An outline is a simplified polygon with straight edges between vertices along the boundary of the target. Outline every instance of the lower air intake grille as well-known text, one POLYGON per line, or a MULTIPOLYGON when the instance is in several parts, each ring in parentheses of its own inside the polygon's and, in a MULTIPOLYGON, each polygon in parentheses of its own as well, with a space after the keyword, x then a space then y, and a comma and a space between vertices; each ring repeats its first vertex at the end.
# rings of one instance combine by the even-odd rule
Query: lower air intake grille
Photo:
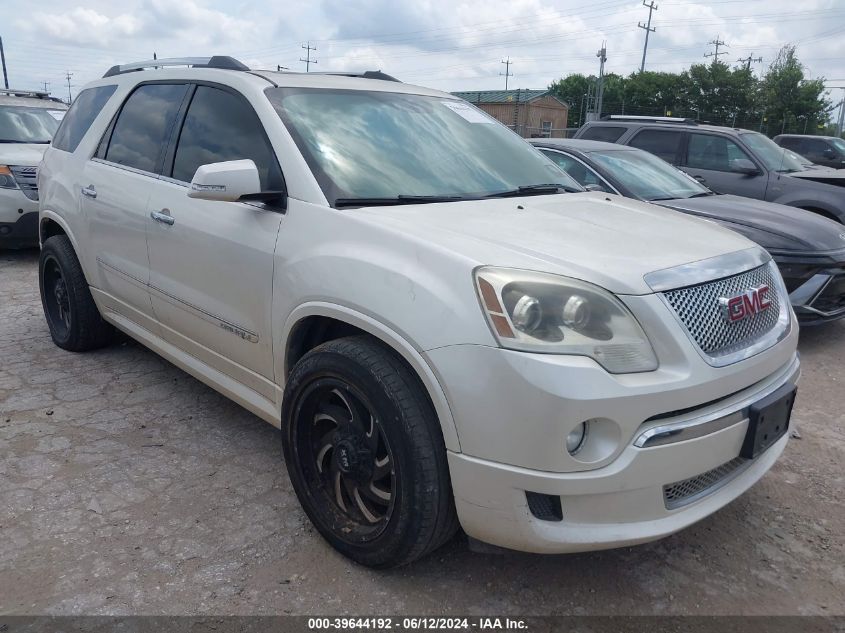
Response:
POLYGON ((737 457, 711 470, 691 478, 663 486, 664 501, 666 509, 674 509, 688 504, 716 491, 735 477, 753 461, 742 457, 737 457))
POLYGON ((525 491, 529 509, 534 517, 547 521, 562 521, 562 510, 560 496, 549 495, 525 491))

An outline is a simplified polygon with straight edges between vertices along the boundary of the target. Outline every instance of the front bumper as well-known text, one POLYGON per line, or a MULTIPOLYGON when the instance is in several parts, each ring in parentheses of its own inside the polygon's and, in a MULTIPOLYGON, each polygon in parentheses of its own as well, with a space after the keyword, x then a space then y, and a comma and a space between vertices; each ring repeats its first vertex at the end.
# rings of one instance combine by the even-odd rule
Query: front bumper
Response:
POLYGON ((38 245, 38 201, 29 199, 23 195, 19 189, 0 189, 0 248, 23 248, 34 247, 38 245))
POLYGON ((818 258, 800 258, 776 256, 775 260, 783 277, 790 294, 790 300, 801 325, 816 325, 845 318, 845 253, 840 253, 838 257, 825 261, 818 258))

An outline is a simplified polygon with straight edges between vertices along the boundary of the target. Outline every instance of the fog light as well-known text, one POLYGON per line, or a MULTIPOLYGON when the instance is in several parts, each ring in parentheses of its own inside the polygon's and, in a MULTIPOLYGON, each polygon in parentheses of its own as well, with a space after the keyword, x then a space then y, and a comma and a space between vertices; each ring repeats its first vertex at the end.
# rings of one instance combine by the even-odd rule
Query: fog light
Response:
POLYGON ((570 432, 566 439, 566 447, 569 454, 574 455, 582 448, 587 434, 587 423, 583 422, 570 432))
POLYGON ((539 326, 542 319, 542 312, 540 302, 535 298, 528 295, 523 295, 516 303, 513 310, 512 320, 517 329, 526 332, 530 332, 534 330, 539 326))

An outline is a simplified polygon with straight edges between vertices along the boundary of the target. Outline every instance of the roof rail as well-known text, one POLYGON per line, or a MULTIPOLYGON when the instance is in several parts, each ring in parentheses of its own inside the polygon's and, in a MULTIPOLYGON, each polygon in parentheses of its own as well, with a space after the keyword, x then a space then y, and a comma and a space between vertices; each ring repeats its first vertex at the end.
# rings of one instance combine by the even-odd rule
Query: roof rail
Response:
POLYGON ((44 91, 23 90, 13 89, 0 89, 0 94, 12 96, 30 97, 39 98, 45 98, 49 97, 49 93, 44 91))
POLYGON ((186 66, 206 68, 225 69, 241 71, 248 71, 249 67, 231 56, 213 56, 209 57, 192 57, 157 59, 112 66, 103 76, 104 78, 130 72, 153 68, 177 66, 186 66))
POLYGON ((661 123, 684 124, 688 124, 697 125, 698 123, 695 119, 687 118, 662 116, 656 116, 614 115, 603 115, 600 120, 627 121, 635 122, 637 121, 661 123))
MULTIPOLYGON (((327 76, 339 76, 379 80, 397 82, 401 82, 400 80, 379 70, 375 71, 351 72, 339 71, 324 71, 312 72, 308 74, 327 76)), ((304 73, 296 73, 300 75, 304 73)))

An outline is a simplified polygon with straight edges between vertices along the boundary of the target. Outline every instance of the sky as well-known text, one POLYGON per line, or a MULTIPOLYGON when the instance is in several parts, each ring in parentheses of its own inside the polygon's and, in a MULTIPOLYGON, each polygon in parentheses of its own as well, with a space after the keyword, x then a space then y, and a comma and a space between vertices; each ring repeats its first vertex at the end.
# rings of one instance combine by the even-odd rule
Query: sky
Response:
MULTIPOLYGON (((636 25, 647 20, 649 11, 640 0, 290 0, 275 2, 255 0, 43 0, 0 0, 0 36, 3 40, 10 87, 22 89, 43 89, 45 81, 52 94, 67 99, 69 72, 72 95, 115 64, 164 57, 230 55, 255 68, 305 70, 306 43, 310 42, 315 71, 381 70, 406 82, 448 91, 504 89, 505 59, 511 60, 509 88, 538 89, 571 72, 597 73, 597 50, 607 41, 607 71, 626 75, 639 68, 645 31, 636 25)), ((722 60, 733 65, 742 57, 764 58, 751 66, 760 75, 783 44, 794 43, 810 77, 825 76, 830 86, 845 86, 845 0, 804 0, 800 5, 792 0, 656 0, 646 66, 651 71, 676 71, 707 60, 703 55, 713 51, 712 40, 724 41, 722 60)), ((845 90, 835 90, 832 97, 838 101, 845 90)))

